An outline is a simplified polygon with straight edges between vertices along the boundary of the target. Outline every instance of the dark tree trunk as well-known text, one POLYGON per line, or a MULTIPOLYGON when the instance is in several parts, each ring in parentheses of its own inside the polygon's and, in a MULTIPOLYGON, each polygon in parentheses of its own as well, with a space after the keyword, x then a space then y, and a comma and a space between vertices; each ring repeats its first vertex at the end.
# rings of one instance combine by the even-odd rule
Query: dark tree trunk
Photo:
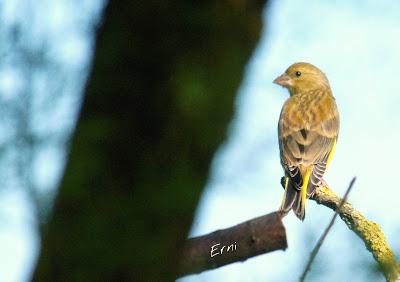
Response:
POLYGON ((228 123, 232 117, 234 97, 243 75, 244 68, 260 34, 264 1, 175 1, 120 1, 110 1, 105 11, 104 21, 98 33, 92 72, 87 86, 82 110, 73 140, 70 155, 51 219, 42 238, 42 249, 34 276, 34 281, 171 281, 176 276, 179 251, 186 238, 201 191, 205 184, 211 159, 218 146, 225 137, 228 123))

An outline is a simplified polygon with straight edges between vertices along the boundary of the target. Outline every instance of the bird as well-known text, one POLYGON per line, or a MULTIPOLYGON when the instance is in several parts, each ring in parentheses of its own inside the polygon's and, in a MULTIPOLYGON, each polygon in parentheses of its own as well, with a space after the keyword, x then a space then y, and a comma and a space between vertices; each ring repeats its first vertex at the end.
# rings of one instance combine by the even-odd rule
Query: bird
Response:
POLYGON ((283 184, 285 190, 279 212, 284 216, 292 210, 299 219, 303 221, 305 217, 305 208, 306 200, 312 196, 323 181, 323 177, 330 164, 336 148, 340 124, 337 106, 327 76, 317 67, 309 63, 299 62, 288 67, 284 73, 276 78, 273 82, 287 89, 290 95, 283 105, 278 122, 278 134, 280 154, 280 161, 284 171, 283 184))

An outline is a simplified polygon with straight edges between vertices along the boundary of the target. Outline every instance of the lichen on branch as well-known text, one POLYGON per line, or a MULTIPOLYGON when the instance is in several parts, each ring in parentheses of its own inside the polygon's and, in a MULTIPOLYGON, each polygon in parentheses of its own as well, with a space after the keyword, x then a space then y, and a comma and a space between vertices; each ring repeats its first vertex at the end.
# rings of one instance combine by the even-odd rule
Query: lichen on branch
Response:
MULTIPOLYGON (((338 211, 339 215, 346 225, 362 239, 365 244, 367 249, 371 252, 374 258, 378 264, 387 281, 399 281, 400 277, 400 266, 396 260, 394 253, 391 250, 387 242, 384 234, 378 224, 367 219, 349 203, 346 201, 338 211)), ((338 196, 324 183, 324 185, 318 189, 312 199, 316 201, 317 203, 330 208, 336 211, 339 207, 342 199, 338 196)))

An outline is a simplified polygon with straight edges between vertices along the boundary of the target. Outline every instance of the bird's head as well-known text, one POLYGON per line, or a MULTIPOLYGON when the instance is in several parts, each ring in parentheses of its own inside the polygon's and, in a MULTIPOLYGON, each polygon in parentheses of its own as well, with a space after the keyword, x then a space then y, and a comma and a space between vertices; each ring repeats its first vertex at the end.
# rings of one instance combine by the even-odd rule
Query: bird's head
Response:
POLYGON ((329 83, 327 78, 323 72, 319 69, 313 65, 308 63, 300 62, 301 63, 296 63, 290 66, 283 74, 276 78, 273 82, 279 85, 288 89, 291 95, 294 95, 298 93, 305 92, 318 89, 329 88, 329 83))

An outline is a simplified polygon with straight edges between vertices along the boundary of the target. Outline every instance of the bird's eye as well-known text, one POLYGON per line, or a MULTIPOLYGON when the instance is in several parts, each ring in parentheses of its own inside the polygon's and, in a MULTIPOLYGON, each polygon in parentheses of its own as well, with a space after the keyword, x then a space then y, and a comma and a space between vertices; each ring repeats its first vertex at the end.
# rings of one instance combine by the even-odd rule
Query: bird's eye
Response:
POLYGON ((301 72, 300 71, 296 71, 295 73, 296 77, 300 77, 301 76, 301 72))

